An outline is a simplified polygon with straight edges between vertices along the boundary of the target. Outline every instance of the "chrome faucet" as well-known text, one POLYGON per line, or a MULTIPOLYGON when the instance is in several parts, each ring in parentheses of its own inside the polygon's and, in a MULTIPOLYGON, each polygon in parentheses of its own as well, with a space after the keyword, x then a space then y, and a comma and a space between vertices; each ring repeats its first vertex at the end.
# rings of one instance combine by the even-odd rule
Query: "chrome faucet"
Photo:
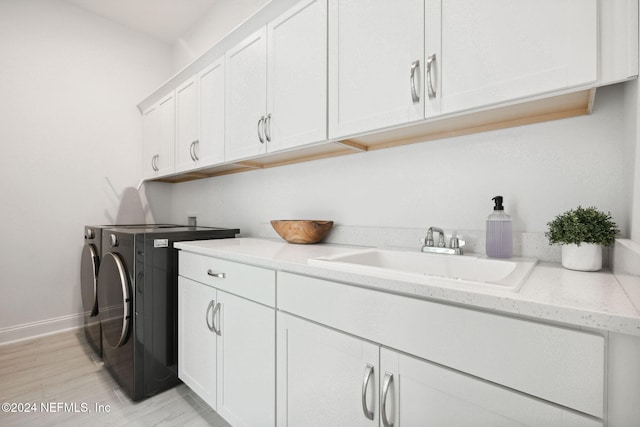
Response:
POLYGON ((454 235, 451 237, 448 249, 445 244, 445 236, 443 230, 437 227, 430 227, 427 231, 427 237, 419 239, 423 245, 421 249, 422 252, 427 252, 443 254, 449 254, 462 255, 463 253, 462 247, 465 245, 465 242, 454 235), (438 232, 439 236, 437 245, 435 245, 433 234, 434 232, 438 232))

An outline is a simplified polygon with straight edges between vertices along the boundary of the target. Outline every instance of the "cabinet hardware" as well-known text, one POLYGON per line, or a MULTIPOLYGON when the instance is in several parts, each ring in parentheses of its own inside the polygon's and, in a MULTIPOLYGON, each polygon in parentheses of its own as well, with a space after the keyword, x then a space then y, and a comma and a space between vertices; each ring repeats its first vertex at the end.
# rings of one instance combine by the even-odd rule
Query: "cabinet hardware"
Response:
POLYGON ((383 387, 381 401, 381 417, 384 427, 393 427, 393 422, 388 420, 388 417, 386 407, 387 395, 392 382, 393 382, 393 374, 389 373, 390 372, 385 372, 383 383, 383 387))
POLYGON ((209 323, 209 313, 212 309, 214 307, 215 301, 213 300, 211 300, 207 308, 205 318, 208 329, 212 332, 216 332, 215 331, 213 324, 213 315, 212 318, 212 324, 209 323))
POLYGON ((264 123, 263 128, 264 126, 264 133, 266 141, 269 142, 271 141, 271 135, 270 126, 271 118, 271 114, 269 113, 266 117, 264 123))
POLYGON ((374 420, 374 412, 369 410, 366 397, 367 395, 367 390, 369 382, 374 372, 374 368, 371 364, 367 364, 364 375, 362 389, 362 406, 363 412, 366 418, 370 420, 374 420))
POLYGON ((221 332, 220 328, 216 327, 216 316, 217 314, 220 310, 221 304, 217 303, 214 308, 213 310, 212 317, 212 331, 216 333, 219 336, 221 336, 221 332))
POLYGON ((190 148, 190 156, 192 160, 194 162, 199 160, 199 158, 196 151, 196 148, 199 143, 199 140, 195 140, 191 143, 190 148))
POLYGON ((158 170, 159 172, 158 161, 159 155, 154 155, 151 161, 152 169, 157 172, 158 170))
POLYGON ((265 120, 265 116, 262 116, 259 120, 257 126, 257 131, 259 140, 262 145, 263 143, 264 145, 265 141, 262 135, 261 130, 263 129, 263 125, 265 120))
POLYGON ((214 272, 213 270, 209 269, 208 268, 207 275, 218 278, 223 279, 227 276, 226 275, 225 273, 214 272))
POLYGON ((436 60, 436 54, 434 53, 428 57, 426 68, 427 67, 426 77, 427 75, 427 84, 428 98, 433 100, 436 96, 436 91, 433 85, 433 78, 432 76, 435 72, 433 66, 436 60))
POLYGON ((420 64, 420 60, 417 60, 412 63, 411 67, 410 76, 410 80, 411 94, 413 103, 419 103, 420 101, 420 96, 417 91, 415 82, 416 76, 416 70, 419 69, 420 64))

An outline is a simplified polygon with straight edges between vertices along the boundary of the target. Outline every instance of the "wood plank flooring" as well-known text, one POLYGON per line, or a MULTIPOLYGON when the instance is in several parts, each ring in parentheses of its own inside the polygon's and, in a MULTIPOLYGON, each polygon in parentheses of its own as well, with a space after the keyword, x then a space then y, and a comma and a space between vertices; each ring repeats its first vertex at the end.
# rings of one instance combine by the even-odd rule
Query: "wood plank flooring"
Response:
POLYGON ((42 426, 46 425, 83 426, 199 426, 232 427, 184 384, 140 402, 132 402, 115 382, 85 340, 84 331, 80 329, 0 346, 0 401, 3 405, 0 411, 0 426, 42 426))

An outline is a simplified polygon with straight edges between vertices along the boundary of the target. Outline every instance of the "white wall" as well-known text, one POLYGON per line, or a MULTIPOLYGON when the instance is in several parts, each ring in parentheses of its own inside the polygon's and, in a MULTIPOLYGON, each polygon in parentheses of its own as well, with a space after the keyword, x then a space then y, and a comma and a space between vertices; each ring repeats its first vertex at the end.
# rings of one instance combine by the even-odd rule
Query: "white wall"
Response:
POLYGON ((193 28, 182 36, 174 43, 173 52, 174 72, 178 71, 193 61, 218 42, 236 27, 267 3, 270 0, 215 0, 212 6, 193 28))
POLYGON ((625 234, 629 232, 633 163, 626 160, 630 153, 624 122, 624 84, 598 89, 593 114, 586 116, 358 154, 177 184, 172 187, 172 221, 184 221, 188 213, 197 213, 201 224, 240 227, 244 235, 259 235, 262 223, 275 219, 331 219, 344 226, 362 226, 423 228, 434 225, 450 229, 482 230, 492 206, 491 198, 499 193, 505 197, 506 210, 514 216, 514 229, 525 232, 544 232, 547 224, 555 215, 578 205, 595 206, 611 212, 625 234))
MULTIPOLYGON (((130 188, 137 186, 141 173, 141 121, 136 105, 171 74, 171 47, 146 37, 64 2, 56 0, 0 0, 0 7, 0 158, 0 207, 0 342, 30 322, 50 321, 52 329, 77 321, 81 312, 79 277, 79 260, 83 242, 83 225, 90 224, 145 220, 145 206, 130 188), (116 193, 131 202, 123 206, 116 193), (114 190, 104 177, 109 178, 114 190)), ((150 185, 149 190, 158 194, 158 186, 150 185)), ((162 195, 153 197, 163 202, 162 195)))

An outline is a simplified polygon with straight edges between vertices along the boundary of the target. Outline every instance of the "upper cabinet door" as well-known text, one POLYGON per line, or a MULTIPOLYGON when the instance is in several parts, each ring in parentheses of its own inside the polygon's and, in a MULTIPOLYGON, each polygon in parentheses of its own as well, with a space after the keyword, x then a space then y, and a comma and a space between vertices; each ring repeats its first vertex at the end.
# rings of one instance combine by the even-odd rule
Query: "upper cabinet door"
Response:
POLYGON ((199 138, 193 149, 196 162, 198 166, 207 166, 223 162, 225 158, 225 81, 224 58, 221 58, 198 74, 199 96, 199 118, 198 131, 199 138))
POLYGON ((175 128, 175 96, 173 91, 159 101, 159 124, 160 128, 159 133, 159 153, 156 159, 157 175, 161 176, 170 174, 174 172, 175 128))
POLYGON ((157 176, 157 156, 159 155, 160 145, 160 119, 159 106, 158 104, 154 104, 143 112, 143 166, 143 178, 152 178, 157 176))
POLYGON ((424 0, 389 1, 385 0, 329 0, 329 137, 333 139, 381 128, 402 124, 421 119, 424 115, 424 101, 421 77, 424 65, 424 0))
POLYGON ((155 178, 170 174, 174 172, 175 128, 175 99, 173 90, 158 102, 143 112, 143 178, 155 178))
POLYGON ((224 57, 215 62, 180 86, 176 90, 176 171, 180 172, 224 162, 224 154, 225 85, 224 62, 224 57))
POLYGON ((597 0, 488 0, 484 1, 464 0, 448 0, 442 2, 442 113, 455 112, 582 86, 592 85, 597 79, 598 26, 597 21, 597 0))
POLYGON ((327 0, 307 0, 297 5, 286 13, 270 23, 268 28, 268 112, 265 127, 267 131, 267 143, 269 152, 326 140, 327 108, 327 0))
POLYGON ((175 163, 176 171, 183 171, 194 167, 195 160, 193 148, 198 144, 198 94, 197 79, 192 77, 176 89, 176 140, 175 163))
POLYGON ((225 144, 226 160, 235 160, 255 156, 266 152, 266 144, 265 125, 267 105, 267 51, 266 26, 227 52, 225 56, 227 73, 226 92, 226 137, 225 144))

